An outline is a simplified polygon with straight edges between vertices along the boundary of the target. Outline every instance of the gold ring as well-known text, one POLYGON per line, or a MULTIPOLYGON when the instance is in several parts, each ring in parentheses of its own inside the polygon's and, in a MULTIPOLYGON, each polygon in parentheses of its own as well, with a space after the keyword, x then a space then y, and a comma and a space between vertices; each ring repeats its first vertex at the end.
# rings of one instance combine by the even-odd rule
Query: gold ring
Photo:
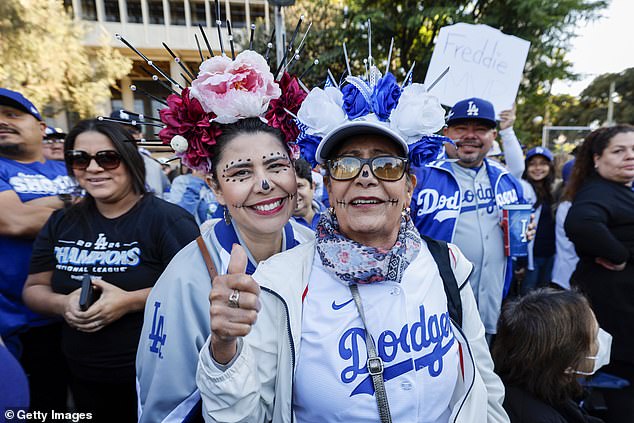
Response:
POLYGON ((240 293, 241 292, 236 289, 235 288, 229 296, 228 303, 229 307, 235 308, 239 308, 239 301, 240 293))

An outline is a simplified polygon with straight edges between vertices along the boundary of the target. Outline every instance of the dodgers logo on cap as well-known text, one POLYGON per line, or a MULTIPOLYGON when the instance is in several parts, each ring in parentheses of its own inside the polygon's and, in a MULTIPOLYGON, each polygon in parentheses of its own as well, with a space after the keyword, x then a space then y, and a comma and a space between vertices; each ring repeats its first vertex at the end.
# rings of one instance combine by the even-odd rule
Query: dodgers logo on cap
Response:
POLYGON ((447 125, 451 125, 459 121, 476 119, 483 122, 492 127, 496 127, 497 123, 493 104, 486 100, 478 98, 470 98, 458 102, 453 106, 447 117, 447 125))

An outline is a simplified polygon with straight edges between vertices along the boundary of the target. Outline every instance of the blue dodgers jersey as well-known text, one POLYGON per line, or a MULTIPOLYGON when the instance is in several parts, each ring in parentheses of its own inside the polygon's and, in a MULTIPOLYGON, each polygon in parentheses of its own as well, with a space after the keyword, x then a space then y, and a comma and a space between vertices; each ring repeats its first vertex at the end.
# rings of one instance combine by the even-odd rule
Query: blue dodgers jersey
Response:
MULTIPOLYGON (((14 333, 33 323, 36 324, 45 322, 50 319, 31 312, 22 302, 22 291, 28 272, 32 249, 33 239, 6 236, 0 235, 0 336, 4 337, 14 333)), ((21 163, 0 157, 0 192, 11 190, 15 192, 23 203, 38 198, 49 196, 54 196, 73 192, 75 185, 72 179, 68 176, 63 162, 50 161, 29 163, 21 163)))

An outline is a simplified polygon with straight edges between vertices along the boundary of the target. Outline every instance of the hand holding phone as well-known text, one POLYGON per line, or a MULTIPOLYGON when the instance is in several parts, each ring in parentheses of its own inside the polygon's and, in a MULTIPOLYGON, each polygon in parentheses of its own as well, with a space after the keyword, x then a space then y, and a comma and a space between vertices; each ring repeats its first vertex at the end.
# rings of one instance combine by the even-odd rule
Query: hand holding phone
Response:
POLYGON ((82 284, 79 301, 79 307, 81 311, 86 311, 96 300, 96 294, 94 288, 92 284, 91 276, 86 273, 83 277, 82 284))

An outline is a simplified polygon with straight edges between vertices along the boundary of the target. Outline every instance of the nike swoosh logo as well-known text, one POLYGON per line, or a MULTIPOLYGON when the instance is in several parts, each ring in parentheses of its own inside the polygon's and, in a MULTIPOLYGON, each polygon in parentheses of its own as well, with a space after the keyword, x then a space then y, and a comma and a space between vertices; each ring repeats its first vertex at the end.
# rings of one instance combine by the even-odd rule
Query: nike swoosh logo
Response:
POLYGON ((344 307, 348 304, 354 300, 352 299, 349 300, 341 304, 336 304, 334 300, 333 299, 332 308, 334 310, 339 310, 344 307))

